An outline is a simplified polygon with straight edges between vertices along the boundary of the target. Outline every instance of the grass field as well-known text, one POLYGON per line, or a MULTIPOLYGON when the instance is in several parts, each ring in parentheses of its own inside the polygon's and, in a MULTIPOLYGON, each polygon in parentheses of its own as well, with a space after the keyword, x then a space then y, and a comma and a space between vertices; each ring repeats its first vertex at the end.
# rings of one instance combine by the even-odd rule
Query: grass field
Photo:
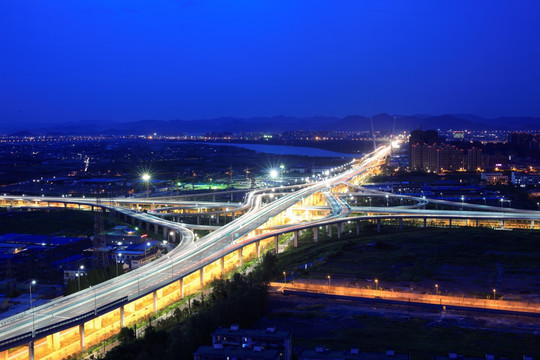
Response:
POLYGON ((352 236, 339 240, 321 236, 318 243, 312 242, 312 232, 308 231, 300 240, 298 248, 290 247, 280 256, 278 262, 280 271, 295 271, 298 277, 322 279, 329 274, 335 279, 346 279, 351 282, 368 283, 377 277, 382 287, 414 287, 428 292, 436 282, 443 293, 465 294, 479 296, 489 296, 494 287, 501 296, 535 296, 540 294, 540 233, 532 231, 503 231, 469 228, 458 229, 427 229, 398 231, 378 234, 373 231, 366 231, 362 236, 352 236), (298 267, 324 257, 323 261, 317 263, 305 270, 299 270, 298 267))

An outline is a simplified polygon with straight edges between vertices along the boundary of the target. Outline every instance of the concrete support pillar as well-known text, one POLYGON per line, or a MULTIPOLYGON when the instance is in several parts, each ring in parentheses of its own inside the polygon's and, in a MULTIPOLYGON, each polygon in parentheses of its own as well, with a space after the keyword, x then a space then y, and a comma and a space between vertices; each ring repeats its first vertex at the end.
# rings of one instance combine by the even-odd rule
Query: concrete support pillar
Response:
POLYGON ((99 316, 93 319, 94 329, 101 329, 102 325, 102 320, 101 316, 99 316))
POLYGON ((333 236, 333 224, 332 226, 331 224, 327 226, 328 230, 328 234, 331 239, 333 236))
POLYGON ((123 327, 125 326, 125 311, 124 306, 121 306, 120 309, 120 326, 123 327))
POLYGON ((183 279, 182 277, 179 281, 180 297, 182 300, 184 297, 184 288, 183 279))
POLYGON ((298 247, 298 241, 299 233, 298 231, 294 231, 293 234, 294 247, 298 247))
POLYGON ((427 218, 423 218, 423 228, 426 228, 427 226, 427 218))
POLYGON ((131 217, 130 216, 130 221, 133 226, 135 223, 135 218, 131 217))
POLYGON ((338 223, 337 226, 337 238, 340 239, 341 239, 342 232, 342 228, 343 224, 342 223, 338 223))
POLYGON ((274 236, 274 245, 276 254, 280 253, 279 252, 279 238, 276 234, 276 236, 274 236))
MULTIPOLYGON (((127 222, 128 221, 128 217, 125 213, 124 215, 124 221, 127 222)), ((93 212, 94 208, 92 205, 92 210, 93 212)))
POLYGON ((235 218, 235 212, 232 212, 232 219, 234 222, 235 218))
POLYGON ((225 258, 223 255, 220 259, 221 273, 223 277, 225 273, 225 258))
POLYGON ((534 229, 534 220, 531 220, 530 227, 530 229, 534 229))
POLYGON ((155 313, 157 314, 158 310, 157 297, 157 291, 154 291, 153 294, 153 308, 155 313))
POLYGON ((196 216, 196 219, 197 225, 200 225, 200 216, 196 216))
POLYGON ((257 258, 260 258, 261 255, 260 250, 260 241, 258 241, 255 243, 256 249, 257 258))
POLYGON ((403 219, 401 218, 399 218, 399 230, 403 230, 403 219))
MULTIPOLYGON (((85 335, 84 324, 80 324, 79 326, 80 348, 81 351, 83 351, 86 349, 85 346, 85 335)), ((122 324, 121 326, 123 326, 122 324)))
POLYGON ((505 221, 503 218, 501 221, 501 228, 504 229, 505 227, 505 221))
POLYGON ((163 228, 163 236, 166 240, 167 238, 167 231, 168 229, 164 227, 163 228))
POLYGON ((243 248, 239 248, 241 249, 238 249, 238 255, 240 267, 244 266, 243 265, 243 248))
POLYGON ((33 360, 35 359, 34 356, 34 341, 30 341, 28 347, 29 345, 29 360, 33 360))
POLYGON ((318 230, 318 226, 314 227, 313 228, 313 238, 314 242, 318 242, 319 233, 318 230))
POLYGON ((159 225, 155 224, 154 225, 154 233, 157 234, 158 234, 159 230, 159 225))
POLYGON ((146 231, 149 232, 150 230, 150 223, 148 222, 146 222, 146 231))
POLYGON ((356 235, 359 236, 360 236, 361 230, 360 221, 357 221, 356 224, 356 235))
POLYGON ((452 228, 452 219, 450 218, 448 219, 449 223, 449 228, 452 228))
POLYGON ((199 272, 200 272, 200 285, 201 289, 203 288, 204 284, 204 267, 202 267, 199 272))
POLYGON ((138 228, 141 229, 142 229, 142 220, 138 220, 138 228))
POLYGON ((377 219, 377 232, 380 233, 381 231, 381 219, 377 219))
POLYGON ((218 214, 216 214, 216 224, 218 225, 220 222, 220 215, 218 214))

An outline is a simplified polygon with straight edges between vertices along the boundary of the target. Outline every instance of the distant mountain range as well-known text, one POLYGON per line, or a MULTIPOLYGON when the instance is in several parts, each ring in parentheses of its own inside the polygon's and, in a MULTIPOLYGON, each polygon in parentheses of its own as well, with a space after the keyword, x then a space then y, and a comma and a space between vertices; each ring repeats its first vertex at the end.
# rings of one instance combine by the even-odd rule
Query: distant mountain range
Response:
MULTIPOLYGON (((201 134, 230 132, 234 133, 249 132, 280 132, 301 130, 316 131, 334 130, 341 131, 359 131, 371 129, 370 117, 355 115, 342 118, 332 117, 316 117, 300 118, 284 116, 268 117, 241 118, 225 117, 213 119, 189 120, 144 120, 129 122, 120 122, 97 120, 91 120, 57 124, 38 124, 30 125, 0 124, 0 134, 25 136, 32 135, 143 135, 156 133, 160 135, 201 134)), ((395 131, 415 129, 466 130, 540 130, 540 118, 530 117, 501 117, 493 119, 488 119, 466 114, 444 115, 439 116, 423 115, 404 116, 400 115, 378 114, 372 117, 375 130, 380 131, 390 132, 394 125, 395 116, 395 131)))

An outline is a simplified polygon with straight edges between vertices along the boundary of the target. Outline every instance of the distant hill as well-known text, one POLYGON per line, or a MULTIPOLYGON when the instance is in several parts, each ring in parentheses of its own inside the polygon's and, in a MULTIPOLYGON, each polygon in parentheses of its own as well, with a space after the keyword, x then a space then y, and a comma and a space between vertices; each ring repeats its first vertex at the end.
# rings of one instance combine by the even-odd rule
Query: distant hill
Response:
MULTIPOLYGON (((411 130, 419 128, 426 129, 455 130, 540 130, 540 118, 530 117, 501 117, 493 119, 488 119, 468 114, 448 114, 437 116, 423 114, 413 115, 392 115, 383 113, 371 116, 353 115, 341 118, 319 116, 303 118, 284 116, 243 118, 227 117, 212 119, 188 120, 155 120, 151 119, 128 122, 117 122, 105 120, 92 120, 72 122, 56 125, 48 125, 44 123, 37 126, 26 127, 22 125, 11 124, 9 133, 21 136, 46 134, 81 135, 144 135, 153 133, 174 135, 187 134, 204 134, 210 132, 230 132, 234 133, 249 132, 278 132, 302 130, 315 131, 335 130, 340 131, 370 131, 372 119, 376 131, 392 132, 395 117, 395 131, 411 130)), ((0 129, 7 135, 7 129, 0 129)))

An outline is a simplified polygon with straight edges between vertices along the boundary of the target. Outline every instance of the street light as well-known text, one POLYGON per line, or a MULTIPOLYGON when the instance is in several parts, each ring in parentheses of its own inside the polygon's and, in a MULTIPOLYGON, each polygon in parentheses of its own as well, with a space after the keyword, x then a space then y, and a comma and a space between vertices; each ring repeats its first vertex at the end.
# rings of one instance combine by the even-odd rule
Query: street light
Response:
POLYGON ((435 284, 435 294, 438 295, 439 294, 438 285, 439 284, 435 284))
POLYGON ((284 278, 284 283, 288 282, 286 280, 286 273, 284 270, 283 274, 284 278))
POLYGON ((389 195, 386 195, 386 205, 388 208, 389 204, 389 195))
POLYGON ((36 285, 36 280, 32 280, 29 287, 30 301, 30 308, 32 312, 32 338, 36 337, 35 336, 35 320, 33 307, 32 290, 32 286, 35 285, 36 285))
POLYGON ((493 299, 496 300, 496 289, 493 289, 493 299))
POLYGON ((330 275, 327 276, 328 282, 328 287, 330 287, 330 283, 331 277, 330 275))
POLYGON ((147 247, 150 246, 150 242, 147 242, 145 245, 144 250, 145 248, 145 262, 147 258, 147 247))
POLYGON ((376 289, 377 291, 378 289, 378 279, 373 280, 375 281, 376 289))
POLYGON ((464 196, 461 196, 461 204, 462 202, 461 210, 463 210, 464 206, 464 196))
POLYGON ((540 202, 537 202, 538 211, 540 211, 540 202))
POLYGON ((84 265, 80 265, 80 266, 77 271, 78 288, 78 291, 80 291, 80 270, 84 270, 84 265))
POLYGON ((120 253, 117 254, 116 265, 116 275, 118 278, 118 270, 119 256, 121 259, 122 255, 121 253, 120 253))
POLYGON ((171 238, 174 234, 173 230, 172 232, 171 230, 168 234, 167 242, 168 241, 170 241, 170 236, 171 238))
POLYGON ((147 199, 149 196, 149 182, 151 178, 151 175, 149 173, 144 173, 142 176, 142 180, 146 183, 146 187, 147 199))

